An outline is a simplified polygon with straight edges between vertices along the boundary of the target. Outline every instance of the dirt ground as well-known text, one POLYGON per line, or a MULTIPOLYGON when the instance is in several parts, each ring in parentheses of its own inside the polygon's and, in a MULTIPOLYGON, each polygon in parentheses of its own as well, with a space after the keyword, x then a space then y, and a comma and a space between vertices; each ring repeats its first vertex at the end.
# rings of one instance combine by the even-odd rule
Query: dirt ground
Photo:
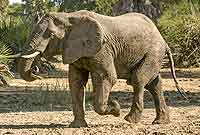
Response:
POLYGON ((169 106, 171 123, 163 125, 153 125, 151 124, 155 117, 154 103, 149 92, 145 91, 144 103, 145 107, 141 122, 137 124, 130 124, 123 119, 125 115, 129 112, 133 96, 131 87, 126 85, 125 80, 119 80, 112 90, 110 97, 118 100, 122 108, 120 117, 108 116, 101 116, 94 112, 90 102, 92 102, 91 95, 92 87, 90 81, 87 86, 86 91, 85 106, 86 104, 86 120, 88 123, 89 127, 85 128, 68 128, 69 125, 73 118, 70 93, 69 94, 68 81, 63 78, 50 78, 36 81, 29 83, 19 79, 14 79, 9 81, 10 87, 8 88, 0 88, 0 134, 3 135, 105 135, 172 135, 200 135, 200 69, 186 70, 177 70, 177 74, 180 85, 185 89, 189 99, 188 101, 182 98, 175 88, 174 83, 169 72, 169 68, 162 71, 164 95, 168 106, 169 106))

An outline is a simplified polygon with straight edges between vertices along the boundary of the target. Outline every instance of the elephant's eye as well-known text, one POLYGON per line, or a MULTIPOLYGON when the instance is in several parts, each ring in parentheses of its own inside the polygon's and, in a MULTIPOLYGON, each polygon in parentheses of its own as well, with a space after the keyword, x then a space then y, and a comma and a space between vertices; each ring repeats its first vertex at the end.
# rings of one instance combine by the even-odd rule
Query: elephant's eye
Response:
POLYGON ((86 44, 85 41, 84 43, 83 41, 82 44, 85 48, 86 44))
POLYGON ((51 39, 55 38, 54 37, 54 33, 51 33, 50 36, 51 39))
POLYGON ((90 40, 85 40, 87 41, 83 41, 83 45, 84 47, 88 47, 88 48, 92 47, 92 41, 90 40))
POLYGON ((86 41, 82 41, 82 45, 85 47, 91 48, 92 46, 92 41, 90 40, 84 40, 86 41))
POLYGON ((92 41, 90 40, 86 40, 86 43, 89 45, 93 44, 92 43, 92 41))

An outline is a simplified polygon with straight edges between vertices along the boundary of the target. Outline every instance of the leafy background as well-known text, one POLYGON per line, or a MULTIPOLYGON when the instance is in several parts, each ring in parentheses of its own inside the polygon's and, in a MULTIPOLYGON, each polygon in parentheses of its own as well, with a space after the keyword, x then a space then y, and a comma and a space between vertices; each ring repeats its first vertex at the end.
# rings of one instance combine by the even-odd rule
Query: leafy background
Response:
MULTIPOLYGON (((129 0, 129 4, 126 0, 60 0, 23 0, 25 4, 18 4, 8 5, 8 0, 1 0, 0 3, 0 63, 8 64, 10 61, 5 56, 17 53, 21 51, 26 42, 26 40, 34 25, 41 16, 47 12, 56 11, 61 11, 70 12, 85 9, 97 12, 106 15, 113 15, 113 6, 118 3, 124 2, 127 7, 132 5, 130 3, 137 5, 148 5, 152 7, 157 7, 154 5, 161 5, 158 10, 163 14, 155 21, 159 29, 169 45, 172 49, 174 53, 174 58, 177 66, 182 67, 200 67, 200 51, 199 47, 200 41, 199 33, 200 21, 199 17, 200 13, 200 0, 136 0, 129 0)), ((149 11, 144 11, 148 13, 149 11)))

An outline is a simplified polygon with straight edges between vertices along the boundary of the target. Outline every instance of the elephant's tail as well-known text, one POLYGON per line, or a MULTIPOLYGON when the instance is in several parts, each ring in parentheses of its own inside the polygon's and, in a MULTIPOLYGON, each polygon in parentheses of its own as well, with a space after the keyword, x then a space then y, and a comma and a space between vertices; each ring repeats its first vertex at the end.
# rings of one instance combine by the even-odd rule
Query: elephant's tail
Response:
POLYGON ((180 87, 176 77, 174 65, 174 63, 171 51, 169 47, 168 47, 166 52, 169 60, 171 71, 175 84, 176 87, 180 94, 186 99, 188 99, 184 90, 182 87, 180 87))

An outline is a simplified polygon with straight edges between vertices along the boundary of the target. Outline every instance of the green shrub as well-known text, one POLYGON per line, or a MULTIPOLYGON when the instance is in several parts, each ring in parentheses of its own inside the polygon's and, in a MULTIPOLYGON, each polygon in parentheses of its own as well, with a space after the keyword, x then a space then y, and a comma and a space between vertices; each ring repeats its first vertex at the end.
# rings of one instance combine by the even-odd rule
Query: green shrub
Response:
POLYGON ((0 38, 1 44, 5 45, 10 47, 14 53, 15 53, 21 50, 26 41, 26 39, 29 34, 31 27, 31 23, 21 17, 8 16, 4 18, 0 21, 0 38))
POLYGON ((112 15, 112 6, 119 0, 88 0, 90 1, 86 0, 72 0, 70 1, 64 1, 60 6, 60 11, 73 12, 71 11, 83 10, 83 9, 97 12, 98 13, 106 15, 112 15))
MULTIPOLYGON (((15 59, 8 59, 9 55, 15 54, 21 51, 21 50, 25 44, 27 37, 29 34, 32 24, 30 23, 26 20, 21 17, 7 16, 0 20, 0 64, 4 63, 14 70, 16 70, 16 64, 17 66, 15 59)), ((0 74, 2 74, 3 75, 1 72, 0 74)), ((8 74, 3 74, 6 75, 8 74)))
POLYGON ((8 64, 9 60, 7 57, 8 56, 12 53, 11 49, 3 43, 0 41, 0 64, 5 63, 3 64, 8 64))
POLYGON ((196 67, 200 66, 199 63, 200 65, 200 17, 190 15, 187 15, 183 16, 179 16, 167 21, 162 21, 160 24, 160 29, 162 34, 166 40, 170 47, 176 55, 174 56, 175 60, 177 66, 184 67, 192 67, 190 66, 196 67))
POLYGON ((176 66, 183 67, 199 67, 200 65, 200 18, 198 8, 195 8, 197 4, 192 5, 186 1, 184 3, 184 1, 176 5, 170 6, 164 13, 162 17, 161 17, 159 21, 158 26, 161 32, 161 33, 164 37, 175 55, 174 57, 176 66))
POLYGON ((118 0, 108 0, 110 1, 106 0, 96 0, 96 4, 95 2, 96 6, 95 11, 98 13, 106 15, 112 15, 112 8, 114 5, 114 3, 115 5, 118 0))

